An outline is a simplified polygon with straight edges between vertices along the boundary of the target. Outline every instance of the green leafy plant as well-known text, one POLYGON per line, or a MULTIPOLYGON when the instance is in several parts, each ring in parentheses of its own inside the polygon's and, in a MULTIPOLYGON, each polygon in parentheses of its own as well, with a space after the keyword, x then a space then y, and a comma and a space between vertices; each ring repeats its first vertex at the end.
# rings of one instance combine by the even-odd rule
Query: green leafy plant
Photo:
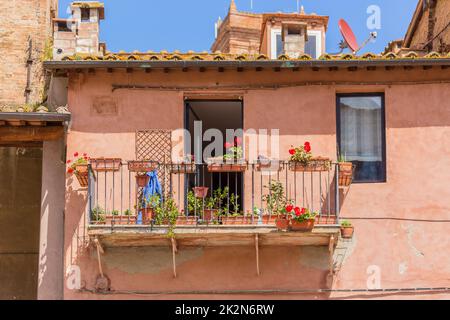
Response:
POLYGON ((120 214, 121 213, 117 210, 113 210, 111 213, 112 216, 119 216, 120 214))
POLYGON ((341 226, 345 228, 352 227, 352 223, 351 222, 347 220, 343 220, 341 223, 341 226))
POLYGON ((262 200, 266 203, 267 207, 269 213, 278 215, 279 214, 285 213, 284 210, 288 202, 286 199, 284 188, 281 182, 273 180, 267 185, 263 188, 268 189, 268 193, 262 196, 262 200))
POLYGON ((179 215, 179 211, 175 201, 172 197, 167 197, 164 202, 159 202, 159 204, 154 207, 155 212, 156 216, 155 220, 156 224, 161 224, 168 223, 168 231, 167 235, 170 239, 175 237, 174 229, 176 224, 176 221, 179 215))
POLYGON ((105 219, 106 214, 105 210, 99 206, 95 206, 91 211, 91 216, 93 220, 94 221, 101 222, 105 221, 106 217, 105 219))
POLYGON ((153 195, 145 197, 142 200, 140 208, 157 208, 160 204, 161 200, 161 196, 158 194, 153 194, 153 195))
POLYGON ((53 60, 53 39, 51 38, 47 38, 45 42, 43 52, 42 51, 41 61, 48 61, 53 60))
POLYGON ((128 216, 132 216, 133 215, 133 211, 129 209, 125 210, 127 211, 124 211, 123 215, 128 216))

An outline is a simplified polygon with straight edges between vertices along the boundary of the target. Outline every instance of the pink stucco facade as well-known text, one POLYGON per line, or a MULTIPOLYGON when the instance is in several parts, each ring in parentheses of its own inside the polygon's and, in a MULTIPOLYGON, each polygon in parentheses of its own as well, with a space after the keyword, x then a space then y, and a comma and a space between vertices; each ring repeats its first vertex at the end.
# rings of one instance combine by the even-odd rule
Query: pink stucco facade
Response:
MULTIPOLYGON (((117 157, 126 160, 135 160, 135 131, 146 129, 176 129, 184 127, 184 99, 202 97, 206 93, 212 98, 241 97, 244 105, 244 129, 280 129, 280 159, 288 159, 287 149, 292 145, 300 145, 307 139, 314 147, 314 153, 336 160, 336 95, 340 93, 367 93, 380 92, 385 94, 387 183, 353 184, 342 197, 341 216, 350 219, 355 226, 355 235, 352 241, 344 244, 343 258, 334 278, 333 289, 366 289, 371 270, 378 270, 382 288, 450 287, 449 233, 450 229, 450 108, 450 89, 448 69, 433 68, 426 70, 419 68, 411 70, 378 68, 375 72, 362 69, 355 71, 303 70, 299 72, 266 70, 259 72, 254 70, 218 72, 214 70, 182 72, 178 70, 128 73, 118 69, 111 73, 100 71, 93 73, 70 73, 68 95, 72 121, 67 138, 67 155, 84 151, 92 157, 117 157), (152 85, 156 83, 172 90, 112 90, 112 84, 152 85), (96 99, 105 99, 116 105, 116 112, 101 115, 93 111, 96 99), (284 84, 280 89, 268 88, 275 84, 284 84)), ((79 187, 75 178, 68 176, 66 185, 65 262, 66 274, 72 264, 80 267, 82 285, 88 290, 72 290, 65 284, 64 299, 161 298, 290 298, 364 298, 365 294, 335 293, 286 293, 286 290, 323 289, 327 287, 328 261, 328 248, 311 246, 287 247, 260 247, 261 276, 254 273, 254 247, 201 247, 179 248, 177 260, 177 279, 172 275, 172 253, 169 247, 107 248, 102 259, 103 271, 111 281, 111 290, 145 292, 149 294, 122 294, 98 295, 91 292, 98 274, 98 264, 95 250, 88 243, 86 219, 87 193, 79 187), (202 290, 223 291, 269 290, 280 289, 280 294, 198 295, 202 290), (170 292, 185 292, 181 295, 166 295, 170 292), (161 292, 155 296, 149 292, 161 292)), ((366 294, 375 298, 449 298, 448 293, 433 294, 429 293, 403 294, 366 294)), ((244 183, 244 193, 251 193, 249 185, 244 183)))

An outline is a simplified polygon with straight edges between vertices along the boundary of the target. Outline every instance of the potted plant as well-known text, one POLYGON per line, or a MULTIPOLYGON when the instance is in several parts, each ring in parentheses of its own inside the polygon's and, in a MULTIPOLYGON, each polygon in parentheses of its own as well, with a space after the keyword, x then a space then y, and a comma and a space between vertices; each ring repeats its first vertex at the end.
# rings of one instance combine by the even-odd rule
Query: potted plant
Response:
POLYGON ((102 158, 104 157, 100 158, 90 159, 90 163, 92 168, 92 170, 102 172, 118 171, 120 168, 122 160, 119 158, 102 158))
POLYGON ((67 164, 69 165, 68 171, 67 169, 68 174, 73 174, 76 176, 79 183, 82 188, 83 186, 83 188, 88 186, 88 164, 89 158, 87 154, 85 153, 81 157, 78 152, 75 152, 73 156, 74 156, 75 160, 67 160, 67 164))
POLYGON ((290 155, 289 165, 289 169, 292 171, 306 172, 319 171, 329 171, 331 167, 331 163, 330 159, 321 157, 313 157, 311 150, 312 150, 310 142, 305 142, 303 146, 297 147, 296 148, 292 147, 289 151, 290 155))
POLYGON ((150 178, 150 176, 145 173, 138 173, 136 176, 136 180, 137 186, 141 188, 146 187, 149 182, 150 178))
POLYGON ((228 142, 225 143, 224 146, 227 152, 223 157, 219 157, 213 158, 208 159, 208 172, 245 172, 247 168, 247 163, 244 161, 243 156, 242 139, 238 137, 234 138, 234 143, 228 142))
POLYGON ((142 215, 142 224, 150 224, 155 218, 155 209, 160 205, 161 199, 160 195, 158 194, 154 194, 154 195, 144 198, 139 209, 142 215))
POLYGON ((290 225, 290 229, 293 231, 298 231, 307 232, 313 230, 317 213, 313 212, 306 208, 302 208, 296 207, 292 209, 290 207, 285 209, 291 214, 290 225), (291 209, 291 211, 287 210, 291 209))
POLYGON ((158 162, 149 160, 136 160, 134 161, 129 161, 128 164, 128 170, 131 172, 144 173, 151 172, 157 169, 158 167, 158 162))
POLYGON ((278 217, 287 215, 284 209, 289 203, 286 199, 284 188, 281 182, 272 179, 268 186, 264 186, 265 189, 268 189, 267 194, 263 195, 262 199, 266 204, 267 210, 267 214, 263 214, 262 218, 263 224, 275 224, 278 217))
POLYGON ((91 210, 91 220, 92 224, 105 224, 106 222, 106 215, 105 210, 100 207, 101 206, 97 206, 91 210))
POLYGON ((249 214, 245 215, 242 213, 231 213, 233 214, 222 215, 221 221, 223 226, 224 225, 249 225, 253 224, 257 222, 257 218, 253 218, 252 220, 252 215, 248 213, 249 214))
POLYGON ((285 209, 286 214, 282 215, 279 215, 276 219, 275 224, 278 230, 282 231, 286 231, 289 229, 290 221, 290 217, 287 213, 292 211, 293 209, 293 205, 287 205, 285 209))
POLYGON ((338 178, 339 186, 341 186, 346 187, 351 185, 353 178, 353 163, 351 162, 347 162, 345 156, 339 155, 338 160, 339 173, 338 178))
POLYGON ((194 194, 196 198, 205 199, 208 193, 209 188, 207 187, 202 186, 200 187, 195 187, 193 188, 194 192, 194 194))
POLYGON ((353 236, 354 232, 354 228, 350 221, 345 220, 341 222, 341 234, 342 238, 347 239, 351 239, 353 236))
POLYGON ((176 174, 191 174, 196 172, 195 158, 194 155, 193 155, 187 154, 189 155, 184 156, 183 160, 179 163, 173 163, 170 165, 171 169, 171 173, 176 174))
POLYGON ((174 199, 171 197, 167 197, 163 202, 159 202, 158 205, 154 206, 154 216, 155 224, 160 225, 164 225, 168 226, 168 237, 174 237, 174 229, 179 215, 179 211, 174 199))
POLYGON ((120 224, 120 214, 118 210, 113 210, 113 211, 105 216, 106 224, 109 225, 120 224))

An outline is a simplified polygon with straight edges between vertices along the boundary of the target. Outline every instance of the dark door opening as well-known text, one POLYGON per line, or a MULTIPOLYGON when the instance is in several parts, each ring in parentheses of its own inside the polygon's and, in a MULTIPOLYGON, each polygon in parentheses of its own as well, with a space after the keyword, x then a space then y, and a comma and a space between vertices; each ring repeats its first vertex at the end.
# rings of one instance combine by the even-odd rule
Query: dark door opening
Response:
POLYGON ((0 147, 0 281, 0 299, 11 300, 29 300, 37 298, 38 285, 39 245, 41 199, 42 171, 42 147, 0 147))
MULTIPOLYGON (((186 128, 189 130, 191 138, 191 154, 195 153, 195 146, 194 125, 195 121, 202 121, 202 136, 209 129, 218 129, 222 134, 223 142, 226 142, 226 130, 230 129, 234 130, 243 129, 243 105, 242 101, 236 100, 218 100, 206 101, 202 100, 196 101, 192 100, 186 102, 186 128)), ((209 187, 208 196, 211 196, 214 191, 220 189, 223 191, 225 187, 228 187, 230 196, 232 194, 239 196, 237 203, 241 212, 244 210, 243 205, 243 173, 209 173, 206 165, 200 165, 198 172, 194 175, 189 175, 186 181, 186 189, 191 190, 196 186, 204 186, 209 187)), ((200 146, 202 155, 205 148, 214 141, 205 141, 201 140, 196 146, 200 146)), ((207 159, 201 159, 202 164, 206 164, 207 159)), ((226 152, 222 142, 222 153, 226 152)), ((230 206, 231 210, 234 210, 234 206, 230 206)), ((196 163, 200 162, 197 158, 196 163)), ((211 156, 219 156, 215 154, 211 156)))

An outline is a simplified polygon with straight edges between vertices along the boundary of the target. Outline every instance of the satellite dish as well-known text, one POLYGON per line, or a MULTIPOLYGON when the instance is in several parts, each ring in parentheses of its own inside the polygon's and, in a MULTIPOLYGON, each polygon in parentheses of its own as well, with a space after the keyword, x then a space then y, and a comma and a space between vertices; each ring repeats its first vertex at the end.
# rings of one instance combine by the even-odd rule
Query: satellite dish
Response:
POLYGON ((368 44, 372 39, 376 39, 377 37, 377 32, 371 32, 369 38, 365 41, 363 43, 360 47, 358 44, 357 39, 354 33, 349 25, 344 19, 340 19, 338 23, 340 31, 344 39, 339 45, 339 48, 342 50, 338 53, 342 53, 344 49, 348 48, 355 54, 368 44))
POLYGON ((344 19, 340 19, 338 23, 340 31, 343 37, 345 42, 350 49, 354 52, 356 52, 359 48, 356 37, 354 33, 349 25, 344 19))

